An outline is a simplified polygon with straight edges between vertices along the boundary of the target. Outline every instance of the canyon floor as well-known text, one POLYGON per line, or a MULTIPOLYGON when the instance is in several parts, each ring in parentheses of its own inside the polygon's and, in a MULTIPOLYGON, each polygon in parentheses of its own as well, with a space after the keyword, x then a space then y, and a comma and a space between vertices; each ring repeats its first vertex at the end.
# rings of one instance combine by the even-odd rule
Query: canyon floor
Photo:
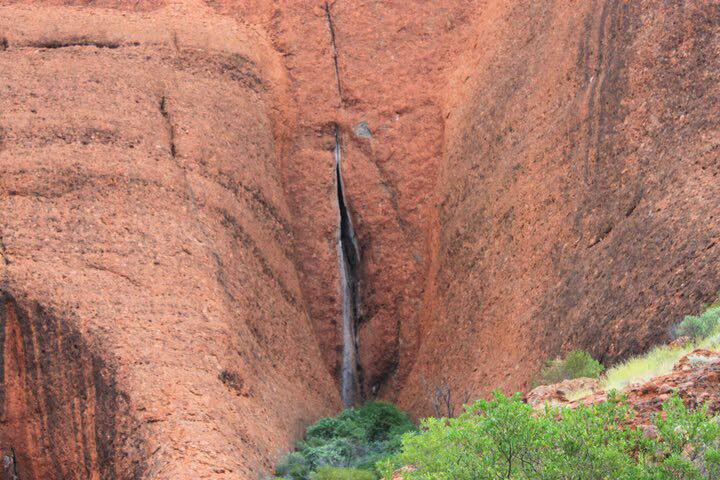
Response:
POLYGON ((419 418, 433 411, 426 391, 442 383, 452 387, 458 401, 492 392, 525 390, 544 362, 572 349, 584 349, 608 366, 668 339, 670 326, 716 296, 720 283, 720 3, 695 0, 436 0, 291 1, 255 0, 0 0, 0 450, 15 457, 19 479, 257 479, 266 474, 309 424, 349 403, 375 398, 393 401, 419 418))

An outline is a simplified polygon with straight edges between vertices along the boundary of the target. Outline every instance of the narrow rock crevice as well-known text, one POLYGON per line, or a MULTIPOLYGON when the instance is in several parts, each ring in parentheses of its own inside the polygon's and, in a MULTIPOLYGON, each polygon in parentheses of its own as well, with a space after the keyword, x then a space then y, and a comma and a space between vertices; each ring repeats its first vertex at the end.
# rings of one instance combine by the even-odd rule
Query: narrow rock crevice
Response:
POLYGON ((359 271, 360 261, 360 254, 345 196, 342 172, 342 147, 339 127, 335 125, 335 167, 337 198, 339 214, 339 221, 338 250, 343 300, 343 338, 342 383, 341 394, 343 403, 347 408, 362 401, 364 396, 362 390, 362 372, 358 359, 358 341, 357 332, 360 315, 360 293, 359 289, 360 279, 359 271))
MULTIPOLYGON (((104 40, 92 40, 84 38, 80 38, 76 39, 67 39, 61 40, 59 39, 43 40, 31 43, 28 46, 35 48, 51 49, 55 49, 75 47, 89 47, 113 49, 119 48, 124 45, 119 42, 108 41, 104 40)), ((130 45, 135 46, 139 45, 139 43, 131 43, 130 45)))
POLYGON ((173 125, 172 120, 168 111, 167 106, 167 100, 166 96, 162 96, 160 101, 159 108, 161 114, 165 120, 169 138, 169 147, 171 156, 174 160, 177 155, 175 140, 175 129, 173 125))
POLYGON ((11 262, 8 257, 7 250, 3 236, 1 232, 0 233, 0 289, 4 290, 7 286, 8 282, 8 268, 11 262))
POLYGON ((8 454, 3 455, 3 461, 2 465, 3 471, 3 478, 7 478, 9 480, 19 480, 17 465, 17 460, 14 448, 12 446, 8 454))
POLYGON ((324 7, 329 30, 332 50, 335 73, 337 88, 341 103, 344 103, 344 98, 342 86, 340 78, 340 74, 338 56, 338 51, 336 41, 336 35, 329 2, 325 2, 324 7))
POLYGON ((4 240, 2 235, 0 233, 0 256, 2 260, 2 264, 6 266, 10 264, 10 262, 8 258, 7 257, 7 251, 4 240))

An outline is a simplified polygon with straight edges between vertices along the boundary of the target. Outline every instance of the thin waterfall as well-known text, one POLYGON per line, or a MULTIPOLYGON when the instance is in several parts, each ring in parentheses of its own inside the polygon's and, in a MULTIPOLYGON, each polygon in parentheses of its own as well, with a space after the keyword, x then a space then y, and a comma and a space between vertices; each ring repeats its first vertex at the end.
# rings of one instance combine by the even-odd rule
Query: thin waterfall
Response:
POLYGON ((360 259, 359 251, 345 197, 342 173, 342 147, 339 129, 336 125, 335 132, 335 164, 337 196, 340 226, 338 238, 338 250, 343 299, 343 349, 342 372, 342 388, 341 392, 343 403, 346 407, 354 406, 361 399, 361 387, 359 379, 357 330, 359 315, 359 279, 358 270, 360 259))

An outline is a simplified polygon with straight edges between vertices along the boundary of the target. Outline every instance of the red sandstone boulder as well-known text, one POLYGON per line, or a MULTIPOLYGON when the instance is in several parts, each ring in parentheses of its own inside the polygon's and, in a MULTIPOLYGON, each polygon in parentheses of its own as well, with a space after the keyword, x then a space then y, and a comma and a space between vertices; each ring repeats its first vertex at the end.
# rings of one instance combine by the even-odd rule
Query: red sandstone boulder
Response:
POLYGON ((569 402, 568 396, 575 393, 587 392, 587 394, 592 393, 599 389, 599 380, 591 378, 578 378, 574 379, 565 380, 556 384, 539 386, 529 392, 525 397, 525 401, 534 407, 542 407, 547 404, 554 406, 565 404, 569 402))

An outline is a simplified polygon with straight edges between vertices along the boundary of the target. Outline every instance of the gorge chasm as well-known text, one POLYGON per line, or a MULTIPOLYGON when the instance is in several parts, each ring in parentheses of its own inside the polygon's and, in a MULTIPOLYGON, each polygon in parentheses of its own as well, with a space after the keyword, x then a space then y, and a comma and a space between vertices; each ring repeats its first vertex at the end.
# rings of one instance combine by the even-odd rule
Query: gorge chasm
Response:
POLYGON ((391 400, 418 417, 432 412, 427 389, 444 381, 459 393, 481 397, 498 388, 508 392, 526 389, 545 360, 581 348, 608 366, 668 339, 670 326, 714 296, 720 287, 720 3, 703 1, 397 0, 385 1, 157 0, 0 1, 0 449, 18 479, 256 479, 271 471, 276 460, 319 418, 371 398, 391 400))

